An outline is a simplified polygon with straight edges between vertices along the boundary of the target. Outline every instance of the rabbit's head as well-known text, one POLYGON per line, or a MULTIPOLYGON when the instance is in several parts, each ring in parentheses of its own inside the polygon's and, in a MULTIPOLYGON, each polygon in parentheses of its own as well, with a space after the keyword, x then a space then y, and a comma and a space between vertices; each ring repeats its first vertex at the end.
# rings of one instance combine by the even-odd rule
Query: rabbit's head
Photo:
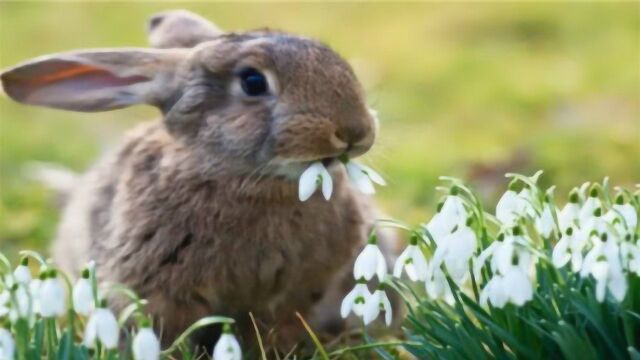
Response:
MULTIPOLYGON (((350 66, 330 48, 314 40, 285 33, 265 30, 240 33, 217 33, 214 27, 195 48, 148 49, 131 48, 79 51, 40 57, 17 66, 1 74, 3 87, 11 98, 24 103, 78 111, 103 111, 144 103, 158 107, 164 113, 164 121, 169 133, 200 156, 204 165, 224 164, 240 172, 261 171, 295 176, 311 161, 322 160, 328 162, 344 153, 352 157, 363 154, 372 146, 376 132, 376 119, 367 106, 363 91, 350 66)), ((162 26, 162 20, 154 26, 162 26)))

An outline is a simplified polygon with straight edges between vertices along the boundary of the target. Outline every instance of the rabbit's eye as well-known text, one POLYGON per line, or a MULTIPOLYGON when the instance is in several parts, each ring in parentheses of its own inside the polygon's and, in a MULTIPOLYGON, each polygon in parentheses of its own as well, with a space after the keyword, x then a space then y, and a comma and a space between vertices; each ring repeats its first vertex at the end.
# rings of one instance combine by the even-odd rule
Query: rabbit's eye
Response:
POLYGON ((246 95, 251 96, 259 96, 267 94, 269 89, 267 80, 264 74, 253 68, 246 68, 239 73, 240 81, 242 89, 246 95))

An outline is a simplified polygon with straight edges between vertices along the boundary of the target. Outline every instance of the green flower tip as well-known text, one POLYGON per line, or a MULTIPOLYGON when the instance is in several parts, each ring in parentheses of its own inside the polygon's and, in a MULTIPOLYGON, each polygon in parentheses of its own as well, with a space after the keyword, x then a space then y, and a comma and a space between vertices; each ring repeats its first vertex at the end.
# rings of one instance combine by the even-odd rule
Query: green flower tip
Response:
POLYGON ((373 233, 369 236, 368 243, 369 244, 375 244, 373 245, 377 244, 377 237, 375 233, 373 233))
POLYGON ((544 202, 548 204, 549 204, 553 201, 551 201, 551 197, 550 194, 545 194, 544 198, 544 202))
POLYGON ((589 196, 592 197, 598 197, 599 193, 598 187, 595 185, 593 185, 590 191, 589 196))
POLYGON ((223 330, 222 328, 223 333, 227 334, 231 334, 232 333, 231 326, 230 324, 226 323, 223 324, 223 330))
POLYGON ((504 233, 500 233, 497 238, 498 241, 503 241, 505 237, 504 233))
POLYGON ((357 282, 355 283, 360 284, 366 284, 367 282, 365 278, 363 277, 361 277, 355 281, 357 282))
POLYGON ((597 217, 603 216, 602 215, 602 208, 599 207, 595 209, 593 215, 597 217))
POLYGON ((626 241, 630 242, 632 238, 631 234, 626 234, 625 237, 625 241, 626 241))
POLYGON ((519 226, 515 226, 513 229, 513 234, 514 236, 518 236, 523 234, 522 230, 519 226))
POLYGON ((465 223, 467 227, 470 227, 473 223, 473 217, 469 217, 468 219, 467 217, 466 223, 465 223))
POLYGON ((573 233, 573 229, 572 227, 568 227, 566 231, 566 235, 569 236, 571 236, 573 233))
POLYGON ((101 299, 99 302, 99 303, 98 307, 101 308, 105 308, 109 305, 108 304, 106 299, 101 299))
POLYGON ((512 191, 517 192, 517 189, 518 185, 517 180, 514 180, 510 182, 508 186, 508 190, 512 191))
POLYGON ((442 201, 438 203, 437 208, 437 209, 438 214, 441 210, 444 204, 444 201, 442 201))
POLYGON ((624 195, 621 193, 617 195, 615 199, 615 203, 618 205, 623 205, 624 203, 624 195))
POLYGON ((51 269, 48 273, 48 278, 56 278, 58 274, 56 269, 51 269))
POLYGON ((459 189, 458 187, 454 185, 455 186, 451 187, 450 191, 450 195, 455 196, 457 196, 458 195, 460 190, 459 189))
POLYGON ((338 156, 339 161, 340 161, 344 164, 348 163, 349 161, 349 156, 345 153, 342 154, 338 156))
POLYGON ((384 290, 386 286, 386 283, 385 282, 381 282, 377 285, 377 289, 380 290, 384 290))
POLYGON ((414 246, 418 244, 418 235, 416 234, 412 234, 409 241, 410 245, 414 245, 414 246))
POLYGON ((24 256, 26 257, 22 257, 20 261, 20 265, 27 266, 28 266, 29 261, 28 257, 24 256))
POLYGON ((579 193, 577 189, 574 189, 570 192, 569 197, 569 202, 575 204, 579 202, 579 193))
POLYGON ((151 327, 151 323, 149 319, 146 317, 142 317, 142 318, 139 322, 139 328, 149 328, 151 327))
POLYGON ((81 277, 85 279, 89 279, 90 276, 90 272, 88 268, 86 268, 82 271, 81 276, 81 277))
POLYGON ((40 272, 40 275, 39 273, 38 277, 40 280, 45 280, 48 276, 48 271, 45 270, 45 271, 40 272))
POLYGON ((606 232, 603 232, 600 236, 601 240, 604 242, 606 242, 608 240, 608 236, 606 232))

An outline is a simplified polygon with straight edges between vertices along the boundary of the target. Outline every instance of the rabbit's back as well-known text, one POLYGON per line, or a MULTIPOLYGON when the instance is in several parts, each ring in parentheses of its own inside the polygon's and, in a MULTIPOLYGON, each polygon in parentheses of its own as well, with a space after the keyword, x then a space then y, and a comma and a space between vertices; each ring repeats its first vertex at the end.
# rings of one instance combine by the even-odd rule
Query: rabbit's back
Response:
POLYGON ((123 283, 150 300, 150 311, 164 315, 168 334, 174 328, 181 330, 197 318, 214 313, 233 315, 249 311, 268 314, 281 308, 304 310, 322 298, 325 289, 342 267, 349 264, 355 251, 365 241, 368 222, 361 201, 346 183, 343 170, 336 170, 334 196, 329 203, 318 196, 304 203, 298 201, 296 183, 272 177, 249 176, 241 177, 223 173, 209 173, 192 163, 198 158, 168 134, 161 123, 142 124, 129 135, 123 146, 103 160, 87 174, 65 212, 56 243, 56 255, 59 261, 76 269, 89 259, 96 260, 101 280, 123 283), (176 312, 176 304, 183 304, 176 312))

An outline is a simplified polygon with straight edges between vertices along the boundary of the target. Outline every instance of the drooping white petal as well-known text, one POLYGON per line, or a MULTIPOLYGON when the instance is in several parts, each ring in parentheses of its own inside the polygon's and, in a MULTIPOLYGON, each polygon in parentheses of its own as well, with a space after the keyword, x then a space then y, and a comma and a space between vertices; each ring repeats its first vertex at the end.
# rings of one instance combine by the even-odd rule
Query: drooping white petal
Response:
POLYGON ((596 299, 600 302, 604 301, 609 270, 609 264, 605 261, 596 261, 591 268, 591 273, 596 281, 596 299))
POLYGON ((386 186, 386 182, 382 176, 371 168, 365 165, 359 164, 359 165, 361 169, 371 180, 373 182, 377 184, 382 186, 386 186))
POLYGON ((382 307, 385 313, 385 323, 387 326, 391 326, 393 314, 392 313, 392 308, 391 303, 389 299, 386 294, 384 291, 381 297, 382 307))
POLYGON ((300 201, 306 201, 312 196, 316 189, 318 185, 318 177, 324 168, 321 162, 313 162, 301 175, 299 181, 299 197, 300 201))
POLYGON ((570 227, 574 227, 577 225, 576 222, 577 221, 580 207, 577 203, 569 202, 563 208, 558 214, 558 220, 560 229, 563 233, 570 227))
POLYGON ((349 161, 345 165, 347 172, 349 178, 352 184, 361 192, 368 195, 375 193, 375 189, 371 180, 367 174, 361 169, 359 165, 353 162, 349 161))
POLYGON ((85 329, 84 344, 89 348, 93 348, 98 340, 106 349, 113 349, 117 347, 119 336, 119 330, 117 321, 113 313, 109 310, 105 308, 98 308, 93 311, 90 316, 85 329))
POLYGON ((519 216, 519 212, 521 204, 521 200, 517 193, 512 190, 507 190, 502 196, 498 202, 496 206, 496 216, 501 222, 507 226, 513 225, 516 221, 519 216))
POLYGON ((552 261, 553 265, 557 268, 561 268, 565 266, 571 259, 571 255, 569 252, 569 239, 567 236, 563 236, 553 249, 552 256, 552 261))
POLYGON ((420 281, 424 279, 426 275, 428 264, 420 248, 416 245, 409 245, 397 259, 394 268, 394 276, 400 278, 403 270, 406 272, 408 277, 413 281, 420 281))
POLYGON ((628 287, 625 275, 621 272, 610 272, 607 284, 607 287, 609 291, 618 302, 622 302, 624 300, 628 287))
POLYGON ((366 284, 358 282, 355 286, 345 297, 341 305, 341 317, 346 318, 351 311, 358 316, 362 316, 368 299, 371 297, 371 293, 370 293, 366 284))
POLYGON ((10 332, 4 328, 0 328, 0 359, 5 360, 13 360, 15 355, 15 342, 10 332))
POLYGON ((533 298, 533 287, 530 280, 520 268, 514 267, 511 271, 507 272, 504 276, 502 284, 508 293, 510 302, 517 306, 521 306, 525 303, 533 298))
POLYGON ((387 271, 386 259, 376 244, 367 244, 363 250, 356 259, 354 266, 354 278, 357 279, 364 278, 365 280, 369 280, 376 274, 381 282, 386 275, 387 271))
POLYGON ((581 208, 579 212, 578 219, 580 226, 583 227, 594 215, 595 210, 602 207, 602 204, 599 198, 591 196, 587 198, 587 199, 581 208))
POLYGON ((14 276, 17 282, 22 284, 24 285, 28 285, 32 279, 31 273, 29 267, 25 265, 21 265, 17 266, 13 273, 14 276))
POLYGON ((324 197, 327 202, 329 200, 333 191, 333 181, 330 174, 327 169, 323 166, 320 173, 321 179, 322 193, 324 197))
POLYGON ((614 204, 611 208, 615 211, 623 218, 629 233, 633 233, 637 226, 638 220, 638 215, 635 208, 631 204, 627 203, 628 204, 614 204))
POLYGON ((434 215, 428 224, 425 225, 425 229, 426 229, 437 244, 439 244, 441 239, 446 236, 452 232, 457 223, 456 219, 447 216, 439 212, 434 215))
POLYGON ((498 270, 502 275, 506 274, 510 269, 512 265, 514 254, 514 241, 512 236, 507 236, 502 243, 497 246, 492 260, 494 264, 494 268, 498 270))
POLYGON ((363 316, 362 314, 364 324, 367 325, 377 318, 380 312, 381 290, 375 290, 371 296, 367 300, 363 310, 363 316))
POLYGON ((160 357, 160 350, 161 352, 160 342, 151 328, 143 327, 145 328, 141 328, 135 336, 132 343, 132 349, 135 360, 158 360, 160 357))
POLYGON ((39 294, 38 299, 40 303, 40 314, 44 317, 53 317, 65 315, 66 293, 60 279, 56 278, 48 278, 43 281, 39 289, 39 294))
POLYGON ((535 223, 537 231, 545 238, 549 238, 553 231, 554 227, 554 221, 552 212, 550 204, 545 204, 544 208, 540 217, 536 217, 535 223))
POLYGON ((87 316, 91 311, 93 309, 94 303, 92 286, 90 280, 85 278, 80 278, 74 286, 72 295, 74 310, 78 313, 87 316))
POLYGON ((346 295, 341 304, 340 313, 342 318, 346 318, 352 310, 357 294, 356 289, 354 288, 346 295))
POLYGON ((446 218, 450 218, 457 224, 462 225, 466 223, 468 216, 468 214, 464 206, 464 201, 459 196, 455 195, 448 195, 445 200, 443 204, 442 208, 439 213, 446 218))
POLYGON ((233 334, 227 333, 223 333, 220 337, 214 348, 213 357, 214 360, 242 360, 242 352, 239 343, 233 334))

